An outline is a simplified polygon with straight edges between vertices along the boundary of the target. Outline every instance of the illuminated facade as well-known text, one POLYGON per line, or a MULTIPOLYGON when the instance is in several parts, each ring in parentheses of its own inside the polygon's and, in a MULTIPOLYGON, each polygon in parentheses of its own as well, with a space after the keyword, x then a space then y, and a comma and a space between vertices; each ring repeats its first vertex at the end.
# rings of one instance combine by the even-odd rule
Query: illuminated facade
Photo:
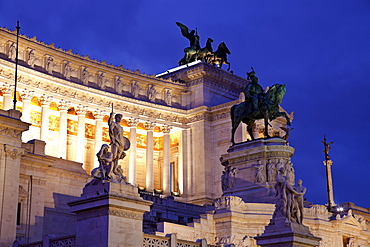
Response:
MULTIPOLYGON (((5 154, 9 145, 20 152, 12 159, 0 155, 1 188, 3 192, 0 225, 0 246, 8 246, 16 237, 19 241, 30 242, 41 240, 45 234, 60 237, 74 234, 76 218, 67 204, 79 197, 92 169, 97 166, 96 154, 102 144, 109 142, 107 118, 112 110, 123 115, 124 135, 130 139, 131 146, 125 159, 119 162, 128 182, 148 192, 162 193, 162 197, 175 194, 177 203, 159 197, 154 199, 162 204, 177 205, 179 212, 183 206, 203 213, 199 205, 216 203, 215 212, 207 212, 199 219, 189 225, 164 222, 157 228, 156 237, 163 242, 167 233, 178 233, 177 237, 191 242, 203 237, 211 244, 229 244, 235 240, 242 246, 255 246, 254 236, 262 233, 273 212, 273 205, 265 203, 244 203, 236 197, 222 197, 221 178, 223 169, 219 159, 230 146, 231 123, 229 107, 244 100, 242 92, 249 81, 203 62, 197 62, 170 70, 158 75, 148 75, 91 59, 38 41, 21 35, 19 45, 19 59, 16 109, 22 112, 21 120, 26 123, 23 127, 22 142, 8 143, 10 132, 0 132, 0 140, 5 154), (10 161, 19 164, 9 168, 10 161), (247 223, 249 228, 243 228, 247 223)), ((331 221, 324 206, 317 205, 308 209, 306 222, 314 234, 323 238, 323 246, 334 246, 344 239, 348 242, 356 236, 356 243, 370 243, 368 211, 355 217, 344 217, 331 221)), ((0 28, 0 102, 1 114, 12 120, 15 113, 7 110, 13 108, 15 53, 15 32, 0 28)), ((285 120, 280 118, 272 122, 271 135, 282 137, 285 133, 279 128, 285 125, 285 120)), ((244 126, 239 126, 236 142, 246 141, 248 137, 244 126)), ((263 126, 258 122, 254 135, 262 137, 263 126)), ((3 129, 16 129, 16 123, 3 123, 3 129)), ((144 241, 151 241, 149 236, 144 237, 144 241)), ((184 219, 177 218, 179 223, 184 219)))

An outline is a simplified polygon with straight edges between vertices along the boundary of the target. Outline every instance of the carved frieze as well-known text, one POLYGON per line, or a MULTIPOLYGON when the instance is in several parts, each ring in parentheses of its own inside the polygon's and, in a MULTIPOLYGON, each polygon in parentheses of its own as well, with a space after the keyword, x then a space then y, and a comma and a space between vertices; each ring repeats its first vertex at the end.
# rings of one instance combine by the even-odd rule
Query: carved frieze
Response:
POLYGON ((16 129, 3 126, 0 126, 0 134, 4 136, 9 136, 15 138, 20 138, 22 133, 22 131, 16 129))
POLYGON ((8 145, 4 145, 5 156, 7 156, 13 159, 16 159, 20 158, 23 154, 24 156, 24 149, 15 147, 8 145))

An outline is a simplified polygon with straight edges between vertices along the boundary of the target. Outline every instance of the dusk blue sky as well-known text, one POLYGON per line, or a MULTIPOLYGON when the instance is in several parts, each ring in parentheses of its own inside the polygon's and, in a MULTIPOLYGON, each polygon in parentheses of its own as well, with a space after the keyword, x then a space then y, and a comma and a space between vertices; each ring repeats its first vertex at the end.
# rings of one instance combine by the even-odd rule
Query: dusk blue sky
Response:
POLYGON ((278 82, 286 84, 287 90, 282 105, 287 112, 295 112, 290 141, 296 152, 292 159, 296 173, 296 178, 301 178, 308 189, 306 196, 307 200, 321 204, 327 203, 323 146, 321 142, 325 133, 328 141, 333 141, 331 152, 335 203, 352 202, 359 206, 370 207, 370 125, 370 1, 366 0, 305 0, 253 1, 245 0, 221 1, 213 0, 191 1, 162 0, 132 1, 112 0, 108 1, 80 0, 49 1, 33 0, 14 1, 0 0, 0 26, 13 30, 18 19, 21 23, 21 33, 47 43, 55 43, 55 46, 99 60, 134 70, 138 69, 145 74, 157 74, 177 66, 177 62, 183 55, 183 50, 189 43, 181 34, 174 22, 179 21, 192 29, 198 28, 202 48, 209 36, 214 40, 214 50, 220 42, 224 41, 232 53, 228 58, 234 74, 244 77, 252 65, 255 69, 260 83, 264 88, 278 82))

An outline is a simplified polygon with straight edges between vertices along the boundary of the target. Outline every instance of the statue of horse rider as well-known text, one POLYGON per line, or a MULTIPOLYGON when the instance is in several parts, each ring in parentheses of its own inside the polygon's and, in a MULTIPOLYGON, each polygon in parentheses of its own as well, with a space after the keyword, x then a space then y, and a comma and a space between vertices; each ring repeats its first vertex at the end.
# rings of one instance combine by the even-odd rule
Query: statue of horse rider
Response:
POLYGON ((258 111, 259 98, 264 94, 264 90, 263 89, 258 83, 258 77, 255 76, 256 74, 253 67, 251 67, 252 71, 248 73, 247 71, 247 79, 251 81, 252 82, 248 84, 245 89, 245 103, 252 102, 252 112, 254 113, 258 111))

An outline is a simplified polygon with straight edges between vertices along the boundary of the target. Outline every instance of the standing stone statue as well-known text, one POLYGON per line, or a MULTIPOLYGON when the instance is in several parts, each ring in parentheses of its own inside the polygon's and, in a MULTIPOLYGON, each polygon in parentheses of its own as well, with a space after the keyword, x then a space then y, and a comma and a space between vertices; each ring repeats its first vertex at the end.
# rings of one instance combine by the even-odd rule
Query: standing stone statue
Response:
POLYGON ((303 197, 306 192, 306 188, 302 186, 302 182, 303 183, 301 179, 300 178, 297 182, 297 186, 294 186, 295 191, 299 193, 300 194, 295 194, 294 198, 296 207, 296 209, 293 216, 297 221, 297 223, 302 224, 303 220, 304 212, 304 199, 303 197), (299 213, 299 215, 296 214, 299 213))
POLYGON ((261 183, 265 181, 265 177, 263 171, 264 173, 264 167, 261 163, 261 160, 260 162, 259 160, 257 165, 255 165, 256 172, 255 177, 255 183, 261 183))
POLYGON ((119 159, 123 159, 126 155, 127 154, 123 151, 127 151, 130 147, 130 143, 129 139, 124 136, 123 133, 123 129, 120 123, 122 116, 121 114, 114 114, 113 111, 112 111, 108 120, 109 130, 109 134, 111 142, 110 144, 111 146, 111 150, 113 158, 112 159, 113 163, 113 167, 111 170, 114 174, 119 175, 117 171, 118 163, 119 159))
POLYGON ((267 176, 268 182, 274 182, 276 179, 276 169, 275 165, 270 161, 272 160, 268 160, 268 162, 266 166, 267 170, 267 176))
POLYGON ((287 178, 284 174, 284 167, 280 167, 277 174, 276 178, 276 182, 275 186, 277 202, 276 203, 276 212, 279 216, 283 216, 284 217, 290 222, 292 222, 291 215, 292 207, 295 193, 296 194, 298 194, 292 186, 287 180, 287 178))

